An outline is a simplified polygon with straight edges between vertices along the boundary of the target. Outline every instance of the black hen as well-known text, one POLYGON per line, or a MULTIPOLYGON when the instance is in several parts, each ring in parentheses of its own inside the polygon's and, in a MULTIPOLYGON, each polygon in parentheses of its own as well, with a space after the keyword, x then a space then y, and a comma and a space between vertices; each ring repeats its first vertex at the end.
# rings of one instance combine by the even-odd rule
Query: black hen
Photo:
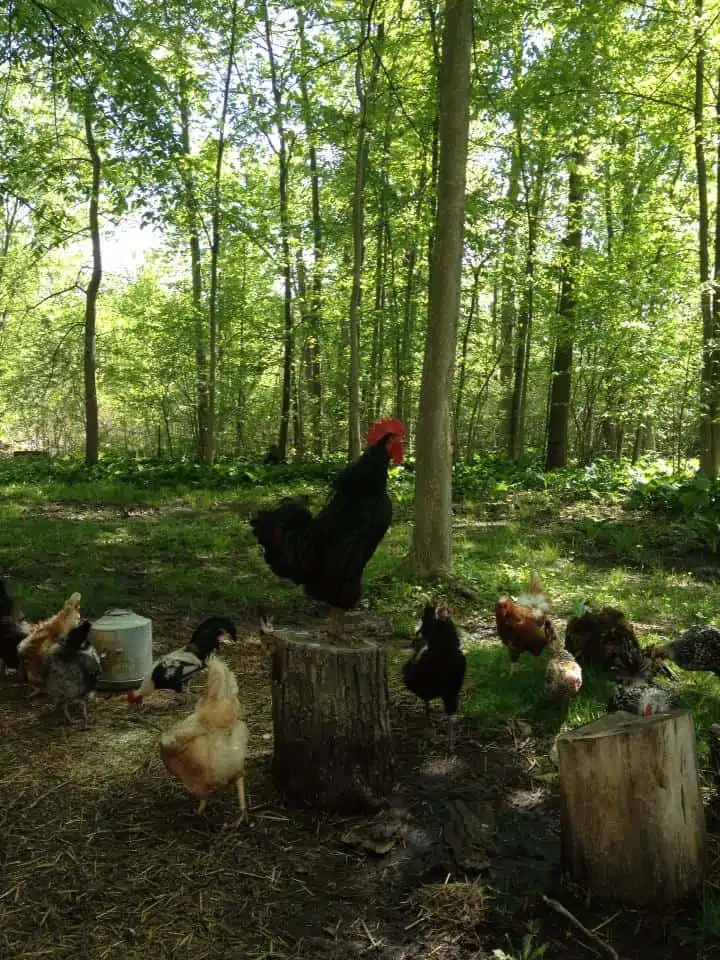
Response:
POLYGON ((430 700, 442 699, 445 712, 448 717, 450 750, 453 746, 453 715, 458 711, 459 697, 466 671, 466 659, 460 648, 460 640, 446 604, 442 604, 436 609, 433 604, 427 602, 422 617, 422 621, 414 642, 415 654, 403 667, 403 678, 407 688, 425 702, 426 715, 429 716, 430 700))
POLYGON ((96 687, 102 671, 99 654, 88 638, 91 628, 91 621, 85 620, 57 641, 45 654, 40 672, 46 681, 46 692, 51 701, 62 706, 66 718, 70 723, 69 704, 75 702, 81 703, 84 721, 87 721, 86 698, 96 687))
POLYGON ((150 672, 143 680, 138 691, 128 691, 127 698, 132 703, 139 703, 157 689, 169 689, 182 694, 186 682, 190 677, 205 667, 207 658, 218 650, 220 645, 232 645, 237 637, 235 625, 229 618, 215 616, 203 620, 193 633, 190 643, 163 656, 154 662, 150 672))
POLYGON ((32 627, 16 609, 13 599, 8 595, 3 582, 0 580, 0 659, 6 667, 15 670, 20 669, 20 661, 17 648, 19 644, 30 632, 32 627))
POLYGON ((314 518, 305 504, 297 500, 285 499, 276 508, 261 510, 250 522, 253 533, 263 549, 266 562, 275 574, 303 586, 307 595, 332 607, 331 632, 342 635, 342 613, 356 605, 361 596, 363 571, 389 527, 392 519, 392 504, 387 491, 389 461, 402 462, 404 427, 398 420, 385 420, 376 424, 368 433, 368 447, 359 459, 343 470, 335 480, 325 505, 314 518))

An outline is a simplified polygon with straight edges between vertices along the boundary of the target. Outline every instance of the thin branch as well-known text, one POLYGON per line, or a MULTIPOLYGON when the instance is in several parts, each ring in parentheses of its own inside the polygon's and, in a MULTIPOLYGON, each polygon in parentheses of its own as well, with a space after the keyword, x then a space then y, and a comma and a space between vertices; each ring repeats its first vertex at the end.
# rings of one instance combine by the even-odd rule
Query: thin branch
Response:
POLYGON ((76 291, 85 292, 79 283, 79 274, 78 279, 71 285, 67 287, 49 294, 33 304, 27 307, 27 311, 33 311, 46 302, 61 296, 70 292, 76 291))

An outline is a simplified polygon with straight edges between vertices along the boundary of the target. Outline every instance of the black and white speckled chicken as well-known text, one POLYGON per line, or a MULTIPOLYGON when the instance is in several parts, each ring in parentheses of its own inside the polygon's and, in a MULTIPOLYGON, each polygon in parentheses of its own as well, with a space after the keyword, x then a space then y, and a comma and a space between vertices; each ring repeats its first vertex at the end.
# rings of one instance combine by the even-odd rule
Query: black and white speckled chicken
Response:
POLYGON ((580 616, 572 618, 568 621, 565 638, 566 646, 582 665, 596 667, 617 678, 621 683, 641 675, 648 681, 657 674, 662 674, 675 681, 678 677, 664 664, 652 658, 649 650, 642 648, 629 621, 623 612, 608 605, 596 611, 587 610, 580 616))
POLYGON ((608 702, 607 709, 608 713, 620 711, 646 716, 668 712, 679 707, 679 699, 675 692, 659 686, 641 676, 636 679, 616 685, 608 702))
POLYGON ((587 609, 579 616, 573 617, 568 621, 565 638, 565 646, 578 660, 582 665, 598 667, 611 673, 621 672, 632 673, 636 671, 628 664, 642 655, 632 626, 622 611, 606 605, 598 610, 587 609))
POLYGON ((659 660, 669 659, 686 671, 709 671, 720 677, 720 629, 710 625, 692 627, 683 633, 679 639, 670 643, 653 647, 651 651, 652 657, 659 660))
POLYGON ((62 637, 47 650, 41 668, 41 673, 45 680, 45 690, 50 700, 58 706, 62 705, 66 721, 72 723, 69 711, 69 704, 80 703, 84 721, 87 721, 86 697, 95 690, 102 671, 99 654, 88 638, 91 627, 90 620, 85 620, 62 637))

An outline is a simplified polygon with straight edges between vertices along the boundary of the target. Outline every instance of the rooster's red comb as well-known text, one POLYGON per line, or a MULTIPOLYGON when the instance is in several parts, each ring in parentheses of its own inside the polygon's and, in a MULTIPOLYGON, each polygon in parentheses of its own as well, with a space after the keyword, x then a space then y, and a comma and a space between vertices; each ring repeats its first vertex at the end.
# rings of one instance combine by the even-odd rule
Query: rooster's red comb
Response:
POLYGON ((373 445, 381 440, 386 434, 393 434, 400 437, 405 437, 406 429, 403 423, 397 419, 386 419, 376 422, 369 430, 367 436, 367 441, 369 445, 373 445))

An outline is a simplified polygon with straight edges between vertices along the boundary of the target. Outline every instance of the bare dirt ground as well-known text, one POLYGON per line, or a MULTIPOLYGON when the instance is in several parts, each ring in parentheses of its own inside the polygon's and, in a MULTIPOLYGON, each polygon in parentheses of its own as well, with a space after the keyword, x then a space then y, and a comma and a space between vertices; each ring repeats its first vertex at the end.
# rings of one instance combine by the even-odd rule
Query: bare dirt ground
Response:
MULTIPOLYGON (((531 734, 516 724, 491 733, 460 723, 455 756, 448 756, 445 730, 439 719, 427 730, 421 706, 392 681, 397 784, 387 809, 373 825, 286 807, 271 778, 272 741, 267 654, 248 624, 228 658, 239 678, 252 735, 246 781, 251 809, 251 825, 238 825, 234 790, 215 796, 203 817, 195 815, 195 800, 168 777, 157 756, 158 733, 189 708, 172 697, 161 696, 138 711, 122 695, 100 694, 90 706, 90 726, 69 728, 42 700, 27 701, 25 687, 8 677, 0 681, 0 957, 99 960, 161 958, 231 960, 336 960, 360 957, 398 960, 490 960, 503 948, 509 957, 540 960, 530 949, 548 945, 544 957, 573 959, 604 955, 541 900, 543 892, 562 902, 588 927, 596 927, 624 960, 684 959, 720 956, 720 947, 697 942, 696 905, 674 916, 658 916, 593 902, 560 881, 558 808, 548 761, 538 753, 531 734)), ((186 624, 167 621, 158 631, 165 649, 184 641, 186 624)), ((713 841, 711 871, 720 888, 720 846, 713 841)))

